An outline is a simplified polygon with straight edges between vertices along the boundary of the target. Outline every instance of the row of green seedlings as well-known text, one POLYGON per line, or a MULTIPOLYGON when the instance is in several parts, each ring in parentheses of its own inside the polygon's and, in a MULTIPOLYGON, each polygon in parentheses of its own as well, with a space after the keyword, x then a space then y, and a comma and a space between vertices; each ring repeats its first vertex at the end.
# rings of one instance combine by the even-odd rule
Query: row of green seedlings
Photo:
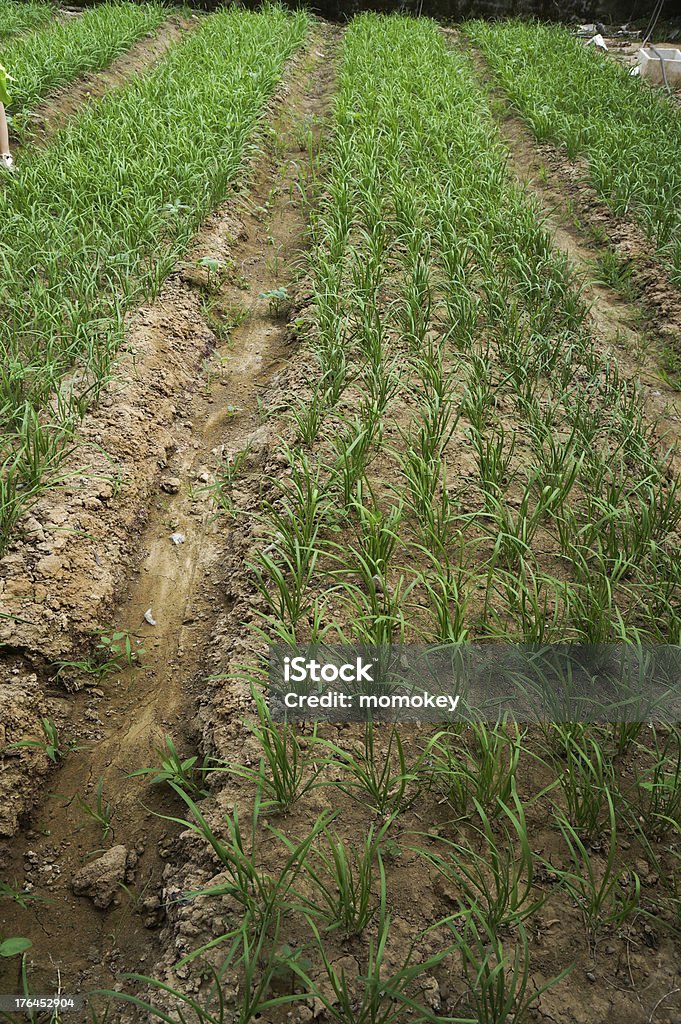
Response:
MULTIPOLYGON (((565 806, 553 808, 586 840, 593 840, 602 828, 608 805, 620 809, 628 830, 636 835, 657 864, 651 843, 678 830, 681 819, 681 747, 676 727, 649 727, 650 743, 642 742, 643 723, 633 721, 592 728, 580 722, 545 726, 531 757, 548 768, 551 781, 544 793, 559 789, 565 806), (632 760, 631 778, 617 778, 616 766, 627 753, 632 760)), ((430 772, 439 779, 437 789, 446 781, 448 802, 460 817, 466 817, 476 800, 492 813, 497 798, 508 801, 521 754, 527 747, 517 727, 491 727, 474 723, 437 734, 418 763, 428 762, 430 772), (460 737, 467 728, 471 732, 470 757, 462 756, 460 737)), ((337 784, 344 793, 359 792, 359 799, 383 817, 397 812, 405 803, 407 783, 416 780, 418 772, 407 768, 399 732, 391 732, 383 762, 373 749, 373 729, 368 726, 363 758, 359 761, 333 744, 320 740, 321 747, 330 747, 337 763, 349 765, 349 789, 342 780, 337 784), (400 769, 392 775, 391 759, 400 769)), ((283 725, 278 733, 261 700, 257 701, 260 724, 253 729, 266 754, 267 776, 262 780, 266 794, 279 810, 288 810, 308 789, 320 766, 307 773, 301 746, 291 725, 283 725)), ((243 775, 257 782, 257 773, 243 768, 243 775)), ((420 782, 419 788, 431 788, 432 777, 420 782)))
MULTIPOLYGON (((449 506, 449 492, 442 479, 442 452, 460 415, 453 398, 453 374, 444 370, 447 349, 431 337, 434 289, 429 278, 435 231, 423 237, 424 196, 430 197, 429 213, 451 245, 438 243, 450 269, 448 345, 464 352, 470 349, 486 298, 488 331, 500 325, 501 344, 516 352, 513 327, 530 309, 545 351, 577 333, 584 315, 564 266, 551 262, 547 240, 517 194, 501 187, 504 168, 493 165, 489 186, 468 209, 467 237, 482 238, 477 224, 493 210, 494 240, 482 236, 490 253, 484 277, 469 289, 468 253, 455 245, 463 221, 453 217, 443 178, 432 175, 433 139, 455 138, 462 177, 472 178, 460 151, 469 137, 478 163, 491 138, 479 97, 473 97, 475 116, 467 123, 463 94, 471 96, 464 67, 447 55, 433 26, 367 17, 356 21, 347 34, 328 177, 323 180, 329 199, 315 225, 315 325, 321 373, 311 401, 301 403, 293 415, 300 440, 311 448, 344 394, 359 394, 355 415, 336 419, 322 460, 297 447, 288 450, 289 472, 285 482, 274 480, 260 513, 273 540, 258 553, 253 570, 263 612, 255 628, 263 640, 323 640, 332 629, 339 638, 389 643, 404 632, 404 586, 389 570, 406 511, 421 531, 417 549, 428 569, 424 579, 444 637, 456 641, 466 634, 459 618, 461 567, 450 554, 461 547, 462 521, 449 506), (401 389, 419 408, 400 439, 405 494, 385 512, 366 478, 369 463, 384 446, 383 414, 401 389), (423 94, 454 96, 453 124, 443 132, 439 105, 435 130, 428 133, 423 94), (514 298, 523 281, 521 313, 505 292, 493 291, 500 253, 516 268, 514 298), (417 166, 418 194, 403 186, 405 153, 397 131, 425 161, 417 166), (406 284, 385 320, 379 311, 392 276, 406 284), (398 103, 390 92, 394 68, 409 57, 398 103), (317 598, 321 562, 334 589, 317 598), (346 626, 331 604, 346 597, 350 606, 346 626), (343 542, 349 520, 358 535, 356 545, 343 542), (397 322, 407 346, 395 348, 393 325, 397 322), (394 134, 374 132, 398 109, 390 122, 394 134), (385 111, 375 93, 379 76, 385 93, 385 111), (440 194, 446 195, 438 220, 433 214, 440 194), (382 78, 376 68, 377 53, 383 55, 382 78), (386 181, 392 189, 389 206, 383 194, 386 181), (448 88, 438 88, 438 66, 448 88)), ((501 844, 492 839, 492 883, 477 849, 450 841, 429 862, 463 882, 465 914, 472 912, 481 944, 458 948, 477 980, 469 996, 477 1020, 523 1019, 526 1009, 502 985, 524 974, 523 941, 519 958, 492 972, 499 989, 486 985, 490 936, 485 929, 511 922, 520 937, 525 912, 534 913, 533 866, 529 843, 513 841, 527 832, 514 784, 521 744, 519 738, 480 726, 468 761, 444 733, 434 738, 423 758, 410 765, 398 731, 390 732, 387 757, 377 755, 373 727, 366 727, 363 755, 309 736, 300 744, 292 726, 273 726, 260 700, 257 732, 264 758, 257 770, 234 765, 231 771, 256 783, 262 797, 282 810, 323 778, 328 763, 317 764, 309 748, 331 749, 337 777, 326 782, 390 820, 430 785, 444 793, 457 814, 474 816, 477 837, 489 840, 492 819, 503 821, 501 844)), ((565 752, 545 794, 561 790, 554 811, 571 867, 551 870, 582 911, 591 935, 629 919, 640 905, 640 881, 617 860, 617 796, 612 785, 595 786, 593 765, 605 762, 589 743, 556 731, 565 752), (607 834, 605 876, 587 824, 595 793, 598 828, 607 834)), ((490 482, 490 496, 498 500, 502 477, 482 443, 484 419, 478 417, 481 476, 490 482)), ((490 404, 483 374, 490 360, 475 359, 482 396, 476 413, 474 380, 469 390, 471 421, 490 404)), ((673 759, 663 757, 654 793, 675 792, 673 759)), ((338 1020, 362 1020, 340 995, 332 975, 338 1020)), ((637 821, 650 790, 642 782, 629 817, 637 821)), ((616 729, 618 743, 633 742, 641 725, 616 729)), ((446 149, 442 158, 450 176, 457 164, 446 149)), ((230 461, 225 492, 239 467, 230 461)), ((517 558, 517 548, 511 545, 503 557, 517 558)), ((330 854, 326 865, 349 859, 330 854)), ((361 980, 373 992, 369 973, 361 980)))
POLYGON ((0 4, 0 40, 18 33, 39 27, 49 22, 54 15, 54 7, 49 3, 37 0, 3 0, 0 4))
MULTIPOLYGON (((389 643, 404 632, 404 588, 386 573, 396 544, 404 505, 397 503, 387 515, 378 507, 363 475, 373 435, 380 437, 380 414, 386 403, 384 389, 371 394, 372 382, 395 384, 388 374, 380 374, 386 363, 381 322, 374 307, 351 341, 367 356, 360 377, 370 395, 361 413, 336 438, 337 461, 323 475, 304 452, 290 451, 290 480, 276 485, 278 501, 264 503, 263 513, 275 542, 257 558, 256 576, 265 612, 264 635, 285 642, 323 639, 332 628, 340 638, 389 643), (345 635, 309 587, 322 558, 343 564, 335 573, 336 589, 349 595, 355 607, 345 635), (357 518, 358 543, 347 554, 335 540, 349 514, 357 518)), ((422 530, 421 555, 433 564, 433 575, 421 576, 437 618, 437 639, 459 641, 465 637, 462 565, 449 561, 453 529, 462 522, 449 512, 447 487, 440 485, 442 438, 448 435, 454 415, 450 393, 451 379, 442 372, 442 348, 429 343, 426 322, 416 322, 423 305, 423 288, 418 301, 398 312, 407 328, 410 323, 414 349, 427 354, 411 361, 415 376, 414 399, 423 403, 406 446, 407 501, 422 530)), ((598 361, 583 332, 577 333, 583 313, 566 288, 565 299, 575 329, 564 358, 547 363, 555 349, 535 334, 531 350, 502 333, 496 338, 498 361, 511 368, 519 383, 519 407, 536 399, 537 365, 546 373, 558 370, 566 391, 574 373, 592 364, 593 377, 614 408, 618 442, 628 462, 653 467, 658 485, 662 475, 655 463, 635 391, 620 381, 614 364, 598 361)), ((320 424, 319 413, 333 407, 344 385, 348 363, 348 317, 339 314, 342 279, 338 264, 322 258, 317 269, 324 282, 316 291, 322 373, 317 400, 302 406, 295 416, 303 440, 311 445, 320 424)), ((493 404, 491 359, 472 358, 475 375, 467 392, 469 422, 475 429, 481 482, 487 485, 488 515, 500 501, 507 467, 503 443, 485 427, 485 414, 493 404)), ((349 233, 348 203, 353 157, 360 149, 355 138, 349 147, 336 140, 337 172, 329 187, 331 213, 320 229, 326 251, 343 256, 349 233)), ((536 515, 521 508, 521 528, 498 530, 495 537, 494 581, 512 579, 511 568, 523 569, 529 531, 535 529, 536 515), (498 571, 503 558, 508 562, 507 577, 498 571)), ((576 471, 565 472, 565 460, 552 432, 539 434, 551 504, 569 510, 565 500, 576 471)), ((534 247, 540 266, 550 265, 547 236, 515 215, 516 235, 534 247)), ((383 282, 380 275, 369 277, 370 259, 347 255, 367 294, 374 300, 383 282)), ((523 597, 515 603, 530 622, 524 639, 547 639, 535 597, 533 609, 523 597)), ((569 436, 581 438, 582 462, 596 445, 584 413, 574 419, 569 436)), ((381 205, 369 191, 360 201, 376 214, 365 229, 375 237, 386 237, 381 205)), ((460 281, 449 299, 460 307, 480 300, 460 281)), ((653 494, 647 498, 651 515, 666 516, 668 507, 653 494)), ((406 254, 422 276, 428 271, 417 251, 406 254)), ((381 173, 365 174, 363 181, 384 182, 390 178, 382 165, 381 173)), ((413 216, 401 237, 412 240, 418 226, 413 216)), ((581 611, 585 637, 608 635, 587 633, 591 610, 581 611)), ((635 528, 648 529, 644 510, 637 509, 635 528)), ((567 552, 578 566, 575 528, 567 552)), ((452 318, 450 338, 462 330, 460 317, 452 318)), ((586 515, 586 527, 597 535, 604 529, 600 518, 595 531, 586 515)), ((468 317, 466 329, 472 334, 477 319, 468 317)), ((655 528, 663 534, 666 527, 663 517, 655 528)), ((547 288, 540 274, 534 288, 547 288)), ((610 486, 600 459, 600 476, 610 486)), ((592 476, 589 481, 592 490, 599 491, 592 476)), ((362 290, 350 291, 355 302, 362 290)), ((357 86, 367 96, 364 82, 357 86)))
MULTIPOLYGON (((623 863, 617 848, 623 834, 615 819, 621 809, 658 870, 663 866, 662 854, 652 843, 678 830, 681 734, 677 729, 651 731, 652 745, 639 744, 631 730, 626 746, 650 763, 635 797, 615 785, 614 761, 622 752, 620 732, 589 731, 581 724, 552 728, 546 738, 545 764, 560 775, 524 805, 518 794, 521 758, 537 762, 541 757, 516 727, 473 725, 465 738, 459 730, 438 732, 410 762, 397 729, 365 726, 363 748, 352 754, 314 732, 301 735, 294 726, 273 722, 263 698, 255 696, 259 720, 251 726, 263 752, 260 765, 251 769, 206 759, 181 760, 171 742, 162 753, 161 769, 143 770, 171 787, 190 812, 180 823, 207 843, 220 865, 221 883, 181 897, 214 902, 225 896, 238 906, 238 923, 203 947, 189 951, 177 967, 207 956, 214 985, 198 999, 137 974, 127 978, 138 990, 122 996, 161 1020, 180 1020, 140 996, 138 987, 149 985, 167 993, 200 1021, 249 1020, 277 1006, 312 998, 320 999, 331 1019, 347 1024, 365 1021, 441 1020, 418 996, 430 975, 442 965, 465 980, 455 1021, 524 1022, 540 993, 533 984, 526 926, 536 912, 560 893, 581 911, 595 952, 597 940, 645 912, 638 875, 623 863), (390 947, 390 864, 403 848, 419 854, 455 895, 456 911, 417 936, 399 968, 384 969, 383 959, 390 947), (321 815, 301 842, 271 824, 272 813, 287 811, 311 789, 331 785, 378 814, 361 843, 347 842, 334 827, 335 815, 321 815), (201 803, 213 773, 228 772, 255 782, 256 796, 249 822, 242 823, 237 807, 219 823, 205 815, 201 803), (548 795, 555 825, 563 837, 568 863, 562 867, 534 853, 524 810, 548 795), (445 800, 463 829, 438 828, 435 833, 406 833, 396 826, 400 814, 427 798, 445 800), (330 934, 338 932, 364 952, 365 966, 355 978, 338 971, 326 954, 330 934), (264 867, 260 854, 265 838, 281 850, 281 868, 264 867), (296 917, 309 927, 309 938, 292 946, 286 941, 296 917), (536 883, 539 867, 552 879, 549 893, 536 883), (238 980, 238 995, 224 995, 232 975, 238 980), (358 942, 365 930, 372 934, 367 943, 358 942), (588 808, 598 802, 596 819, 588 808)), ((677 928, 680 904, 675 869, 664 879, 677 928)), ((547 988, 560 981, 569 969, 547 982, 547 988)))
POLYGON ((678 926, 681 909, 678 863, 670 873, 665 855, 678 862, 676 847, 659 845, 678 834, 681 823, 681 733, 675 726, 646 727, 638 721, 594 727, 579 722, 548 725, 531 737, 516 725, 460 724, 437 733, 410 763, 398 728, 366 725, 362 750, 349 751, 313 731, 310 736, 291 723, 276 724, 257 688, 253 693, 259 721, 248 725, 263 751, 258 768, 191 759, 181 765, 171 743, 154 782, 173 782, 194 798, 208 796, 207 780, 212 771, 225 771, 254 783, 266 807, 286 814, 306 793, 318 786, 331 786, 370 809, 383 821, 391 820, 431 792, 444 797, 459 821, 480 815, 493 821, 512 804, 524 815, 517 797, 516 780, 532 768, 547 781, 527 806, 548 798, 551 817, 563 836, 575 870, 559 877, 582 910, 591 935, 603 926, 624 920, 639 907, 640 886, 635 874, 619 864, 618 841, 622 834, 635 838, 657 873, 667 881, 669 899, 678 926), (604 855, 598 841, 606 833, 607 877, 600 878, 595 866, 604 855), (629 888, 632 900, 623 902, 622 890, 629 888), (519 774, 521 755, 526 764, 519 774))
POLYGON ((430 70, 441 64, 442 89, 452 101, 451 124, 434 100, 417 96, 413 64, 408 64, 397 96, 378 97, 355 70, 342 71, 336 119, 349 130, 336 129, 325 187, 328 198, 317 221, 312 263, 318 384, 293 413, 299 441, 312 449, 324 432, 321 457, 290 449, 291 481, 263 511, 277 542, 259 559, 258 588, 273 614, 279 639, 299 637, 313 619, 313 636, 341 624, 327 620, 310 584, 321 569, 354 606, 351 626, 354 637, 381 644, 409 630, 427 639, 459 642, 472 631, 468 603, 476 600, 475 635, 540 642, 566 637, 594 642, 622 639, 673 640, 681 635, 678 599, 680 570, 670 541, 681 518, 679 495, 636 386, 620 378, 615 358, 598 354, 585 325, 586 312, 565 262, 551 252, 550 240, 528 199, 506 180, 503 154, 487 111, 458 66, 436 37, 431 39, 430 70), (471 508, 471 485, 455 488, 457 460, 464 445, 477 462, 479 509, 471 508), (391 456, 399 482, 382 502, 369 468, 378 454, 391 456), (386 441, 385 413, 406 399, 416 410, 405 429, 397 418, 397 442, 386 441), (429 137, 448 138, 458 154, 455 173, 450 149, 424 148, 417 128, 430 125, 429 137), (385 124, 398 104, 401 121, 377 140, 362 124, 385 124), (500 395, 511 400, 516 418, 508 427, 497 413, 500 395), (434 616, 428 624, 420 620, 417 596, 425 590, 434 616), (418 534, 406 548, 399 531, 407 513, 418 534), (482 150, 491 164, 486 177, 479 163, 482 150), (348 113, 359 105, 364 118, 356 123, 348 113), (347 542, 347 528, 354 529, 357 543, 347 542), (404 621, 412 592, 413 617, 404 621), (343 399, 353 414, 337 411, 343 399))
MULTIPOLYGON (((443 642, 461 642, 469 636, 467 605, 471 591, 483 592, 477 635, 537 642, 569 638, 598 642, 651 639, 666 642, 679 637, 679 573, 668 537, 680 519, 676 483, 670 483, 653 454, 646 475, 632 484, 615 476, 602 454, 590 456, 572 423, 569 446, 560 452, 553 433, 539 433, 536 423, 528 425, 538 449, 538 463, 514 508, 503 498, 514 441, 499 426, 474 427, 483 512, 459 512, 446 485, 446 466, 437 450, 458 417, 443 377, 432 373, 438 357, 415 368, 421 408, 402 461, 406 492, 384 510, 365 475, 373 425, 381 422, 374 406, 368 417, 336 432, 334 459, 320 468, 301 449, 289 449, 289 482, 271 481, 275 496, 264 501, 261 514, 274 540, 258 554, 255 570, 260 594, 271 614, 270 626, 282 642, 319 639, 333 629, 341 640, 349 634, 325 606, 342 594, 351 599, 350 636, 376 644, 402 640, 405 633, 443 642), (549 523, 557 537, 563 579, 540 570, 530 544, 549 523), (404 544, 399 535, 406 508, 419 525, 420 537, 409 544, 408 553, 421 566, 406 585, 410 564, 393 556, 404 544), (432 615, 424 626, 411 611, 407 598, 417 584, 425 588, 432 615), (583 507, 575 511, 575 479, 589 467, 594 470, 592 492, 584 491, 583 507), (470 529, 481 520, 488 529, 487 561, 480 564, 481 541, 470 529), (629 597, 628 604, 617 603, 617 585, 629 597), (349 523, 356 540, 347 540, 349 523)), ((249 453, 241 451, 229 464, 227 476, 240 471, 249 453)), ((488 390, 491 373, 479 382, 479 393, 488 390)), ((227 489, 226 477, 219 485, 223 500, 227 489)), ((474 424, 476 411, 470 403, 469 416, 474 424)))
MULTIPOLYGON (((436 296, 431 265, 440 262, 444 280, 446 312, 440 328, 444 337, 467 350, 474 331, 485 332, 486 340, 468 361, 468 387, 461 406, 475 450, 483 508, 476 520, 489 531, 493 544, 487 580, 498 592, 502 580, 507 617, 520 622, 525 640, 570 635, 596 640, 637 634, 636 624, 625 623, 613 592, 619 581, 635 578, 622 601, 626 612, 640 612, 641 599, 649 601, 645 623, 656 640, 677 636, 679 621, 668 598, 678 590, 679 578, 667 539, 673 535, 681 514, 676 481, 669 482, 668 461, 657 453, 653 427, 644 423, 643 404, 635 387, 620 379, 615 360, 598 356, 584 327, 585 312, 564 262, 552 255, 549 236, 539 228, 537 215, 522 195, 493 181, 486 194, 471 153, 471 164, 458 156, 485 217, 483 230, 461 217, 461 190, 448 193, 445 180, 438 178, 432 191, 423 185, 426 168, 419 166, 418 178, 432 226, 426 254, 411 251, 419 310, 432 308, 436 296), (540 573, 531 546, 542 548, 547 525, 558 538, 563 571, 569 567, 573 585, 540 573), (495 404, 504 387, 514 401, 517 421, 508 432, 495 424, 495 404), (512 466, 513 449, 529 436, 535 460, 518 473, 512 466), (509 500, 513 484, 520 493, 509 500)), ((415 339, 417 350, 428 352, 425 317, 415 339)), ((509 623, 491 621, 492 635, 507 635, 509 623)), ((488 585, 483 620, 490 622, 488 585)), ((427 502, 421 501, 421 518, 428 521, 427 502)), ((425 474, 422 459, 417 459, 421 480, 425 474)))
POLYGON ((620 379, 615 359, 596 356, 589 335, 581 333, 563 354, 533 338, 531 348, 504 347, 469 360, 469 389, 462 406, 475 452, 482 509, 479 519, 489 532, 492 545, 485 597, 485 616, 492 636, 508 636, 510 619, 524 641, 540 642, 566 637, 593 642, 646 639, 661 642, 677 641, 679 635, 678 599, 680 579, 671 541, 681 519, 678 483, 670 474, 668 459, 655 436, 655 424, 646 423, 638 387, 620 379), (522 378, 508 391, 514 415, 510 428, 495 409, 501 381, 522 378), (500 606, 503 612, 490 614, 490 604, 500 606), (552 374, 550 386, 545 381, 548 363, 552 374))
POLYGON ((73 441, 75 426, 101 391, 124 340, 124 312, 142 297, 153 297, 186 247, 205 214, 218 203, 242 167, 254 131, 289 56, 305 39, 308 21, 304 13, 289 14, 273 6, 259 13, 221 12, 206 19, 195 31, 175 45, 154 69, 76 115, 47 149, 23 154, 21 171, 0 190, 0 242, 7 264, 0 313, 0 554, 6 550, 16 521, 44 487, 59 480, 59 465, 73 441))
MULTIPOLYGON (((14 80, 8 85, 11 96, 10 123, 14 134, 23 135, 22 129, 30 128, 30 115, 40 100, 59 87, 67 84, 86 72, 100 70, 131 47, 133 43, 157 28, 168 17, 168 10, 160 4, 151 3, 106 2, 79 15, 52 20, 42 29, 0 46, 0 61, 14 80)), ((37 10, 51 12, 49 7, 41 6, 37 10)))
POLYGON ((524 23, 520 21, 489 23, 477 21, 467 24, 465 34, 480 47, 495 76, 537 139, 556 142, 565 147, 569 159, 586 157, 590 182, 616 215, 636 218, 656 244, 660 258, 670 261, 673 280, 681 282, 681 251, 678 197, 681 182, 680 112, 667 96, 631 75, 620 63, 577 40, 562 26, 524 23))

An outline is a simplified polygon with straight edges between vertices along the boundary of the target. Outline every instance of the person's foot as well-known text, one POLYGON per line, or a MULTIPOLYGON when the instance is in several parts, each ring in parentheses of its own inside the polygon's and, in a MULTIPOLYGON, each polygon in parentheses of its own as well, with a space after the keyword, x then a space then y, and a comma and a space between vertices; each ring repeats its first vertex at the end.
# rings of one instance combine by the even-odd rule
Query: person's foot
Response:
POLYGON ((12 156, 9 154, 0 154, 0 170, 5 170, 10 171, 14 170, 14 162, 12 156))

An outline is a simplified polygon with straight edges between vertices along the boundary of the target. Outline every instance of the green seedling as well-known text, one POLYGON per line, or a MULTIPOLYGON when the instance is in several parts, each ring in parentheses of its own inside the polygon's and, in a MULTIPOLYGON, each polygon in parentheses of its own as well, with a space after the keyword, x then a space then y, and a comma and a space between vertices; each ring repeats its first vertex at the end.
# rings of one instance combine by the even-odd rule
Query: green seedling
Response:
POLYGON ((65 758, 68 753, 76 749, 76 742, 71 742, 65 747, 61 745, 58 730, 53 720, 43 716, 40 721, 44 737, 44 740, 23 740, 8 745, 7 749, 15 749, 28 748, 40 750, 55 764, 65 758))
POLYGON ((54 662, 57 669, 57 677, 70 670, 81 672, 97 679, 103 678, 107 675, 140 665, 145 649, 135 642, 133 635, 123 629, 114 632, 100 634, 95 645, 93 656, 79 660, 65 660, 54 662))
POLYGON ((413 764, 408 764, 403 744, 397 727, 391 726, 385 745, 385 753, 379 753, 377 746, 377 727, 372 722, 365 725, 363 750, 355 755, 326 740, 319 741, 333 755, 343 770, 335 784, 341 791, 370 806, 381 818, 390 818, 417 798, 420 787, 420 769, 423 757, 418 758, 413 764))
POLYGON ((290 299, 288 289, 281 285, 280 287, 259 293, 258 297, 267 301, 270 314, 273 318, 277 319, 283 316, 288 306, 290 299))
POLYGON ((200 268, 206 270, 207 280, 207 287, 209 291, 217 291, 219 288, 221 277, 228 265, 226 261, 213 257, 203 257, 197 261, 196 265, 200 268))
POLYGON ((94 803, 90 804, 81 796, 77 797, 79 807, 83 813, 94 821, 101 828, 103 841, 106 843, 113 830, 112 825, 112 819, 115 812, 110 802, 105 800, 103 794, 103 789, 104 775, 101 775, 96 786, 94 803))
POLYGON ((157 754, 160 761, 160 767, 145 767, 130 773, 128 777, 150 777, 151 785, 167 784, 190 795, 198 797, 207 795, 207 791, 203 785, 210 766, 207 758, 199 765, 199 758, 195 755, 185 759, 180 756, 170 735, 166 735, 164 748, 158 749, 157 754))
POLYGON ((256 706, 258 721, 247 723, 250 730, 259 742, 263 755, 259 768, 255 769, 237 765, 230 765, 225 768, 236 775, 250 779, 263 787, 264 807, 272 806, 279 810, 288 811, 295 802, 318 783, 318 775, 325 762, 314 753, 316 742, 316 729, 305 740, 305 747, 301 746, 296 725, 287 722, 277 723, 273 721, 265 699, 253 689, 252 696, 256 706), (310 746, 313 752, 311 756, 306 753, 310 746))
POLYGON ((3 938, 0 934, 0 957, 9 959, 18 956, 22 956, 26 951, 32 947, 32 942, 28 939, 20 937, 9 937, 3 938))
POLYGON ((379 906, 384 908, 386 897, 386 881, 382 855, 385 835, 394 820, 389 818, 377 833, 370 827, 362 844, 358 846, 344 842, 342 838, 328 829, 324 829, 325 846, 318 846, 315 857, 311 856, 306 863, 305 870, 315 885, 316 899, 306 901, 307 911, 324 920, 330 929, 341 928, 347 936, 358 935, 366 928, 376 909, 373 894, 373 884, 377 873, 379 880, 379 906))
POLYGON ((26 891, 17 884, 11 885, 0 880, 0 899, 5 898, 11 900, 24 909, 32 902, 42 902, 42 897, 35 893, 26 891))
POLYGON ((596 863, 594 852, 590 851, 567 819, 560 812, 556 813, 556 821, 565 842, 572 866, 564 869, 551 866, 565 890, 581 909, 591 938, 595 938, 600 929, 608 926, 619 927, 638 909, 640 897, 640 881, 638 875, 628 867, 618 864, 619 849, 614 805, 610 793, 606 791, 606 798, 609 824, 605 848, 605 864, 596 863))
POLYGON ((234 484, 242 474, 252 449, 249 444, 242 450, 230 455, 225 456, 217 471, 212 490, 217 505, 223 511, 231 513, 234 509, 234 504, 232 494, 234 484))
POLYGON ((517 924, 514 949, 511 953, 505 952, 503 938, 473 909, 463 920, 463 928, 458 918, 452 919, 450 926, 456 946, 460 954, 468 986, 467 1001, 476 1024, 524 1024, 532 1018, 532 1012, 538 999, 570 973, 571 966, 538 987, 532 983, 529 943, 526 930, 522 924, 517 924))
POLYGON ((501 927, 513 927, 534 915, 545 901, 533 891, 534 859, 529 843, 523 807, 513 782, 512 793, 512 806, 507 806, 500 801, 495 828, 482 806, 474 798, 473 803, 480 825, 473 825, 473 839, 458 843, 440 837, 436 850, 423 849, 419 850, 461 894, 459 898, 462 911, 474 906, 476 914, 490 932, 495 933, 501 927))

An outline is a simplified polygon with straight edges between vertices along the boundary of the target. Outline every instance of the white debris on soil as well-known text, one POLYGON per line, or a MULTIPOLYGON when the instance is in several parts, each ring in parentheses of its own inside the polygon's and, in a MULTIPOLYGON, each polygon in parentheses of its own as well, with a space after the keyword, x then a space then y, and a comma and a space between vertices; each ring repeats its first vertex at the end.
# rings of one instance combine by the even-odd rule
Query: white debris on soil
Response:
POLYGON ((144 614, 144 618, 147 623, 152 626, 156 626, 157 623, 153 616, 152 609, 153 608, 149 608, 144 614))
POLYGON ((608 50, 608 47, 602 35, 603 34, 598 33, 589 40, 586 45, 593 45, 599 49, 606 51, 608 50))

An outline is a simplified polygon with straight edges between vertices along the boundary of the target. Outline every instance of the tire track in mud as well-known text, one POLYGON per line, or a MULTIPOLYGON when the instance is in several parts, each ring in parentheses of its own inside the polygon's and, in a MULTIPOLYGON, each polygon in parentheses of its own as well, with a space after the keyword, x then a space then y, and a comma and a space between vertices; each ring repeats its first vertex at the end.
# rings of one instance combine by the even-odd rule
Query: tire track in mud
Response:
MULTIPOLYGON (((130 331, 133 349, 143 350, 152 341, 157 362, 164 357, 164 333, 190 340, 205 338, 203 372, 195 371, 192 400, 178 400, 175 421, 164 438, 163 478, 149 508, 146 528, 129 523, 129 541, 137 540, 138 561, 111 621, 134 636, 142 665, 109 676, 78 691, 71 699, 72 727, 81 750, 70 753, 48 782, 51 791, 25 831, 16 836, 0 867, 0 878, 28 884, 52 902, 21 908, 4 900, 0 905, 0 933, 30 935, 29 974, 33 991, 53 991, 58 968, 63 990, 72 993, 101 986, 110 987, 121 969, 152 973, 154 961, 172 940, 153 931, 164 922, 164 902, 176 895, 174 854, 179 827, 157 816, 181 814, 180 802, 145 778, 127 778, 129 772, 160 762, 156 752, 170 734, 183 758, 197 752, 200 710, 207 699, 205 682, 216 621, 229 610, 231 600, 224 576, 224 552, 232 522, 217 515, 211 485, 223 457, 248 446, 256 464, 274 442, 259 411, 259 398, 267 388, 276 390, 279 371, 286 367, 293 353, 286 322, 260 293, 289 285, 306 237, 306 213, 298 188, 305 178, 310 136, 318 138, 333 85, 333 29, 316 30, 309 49, 295 60, 277 99, 269 143, 253 165, 250 187, 209 220, 184 268, 152 306, 139 312, 130 331), (72 894, 71 882, 84 862, 121 843, 127 850, 127 871, 107 910, 96 909, 89 898, 72 894), (102 798, 112 806, 111 831, 107 838, 84 810, 82 800, 95 807, 97 783, 103 777, 102 798), (199 263, 204 256, 217 261, 226 274, 223 280, 199 263), (179 545, 170 540, 173 532, 185 536, 179 545), (150 625, 143 614, 150 609, 156 625, 150 625)), ((0 976, 3 990, 17 988, 10 964, 0 976)))

